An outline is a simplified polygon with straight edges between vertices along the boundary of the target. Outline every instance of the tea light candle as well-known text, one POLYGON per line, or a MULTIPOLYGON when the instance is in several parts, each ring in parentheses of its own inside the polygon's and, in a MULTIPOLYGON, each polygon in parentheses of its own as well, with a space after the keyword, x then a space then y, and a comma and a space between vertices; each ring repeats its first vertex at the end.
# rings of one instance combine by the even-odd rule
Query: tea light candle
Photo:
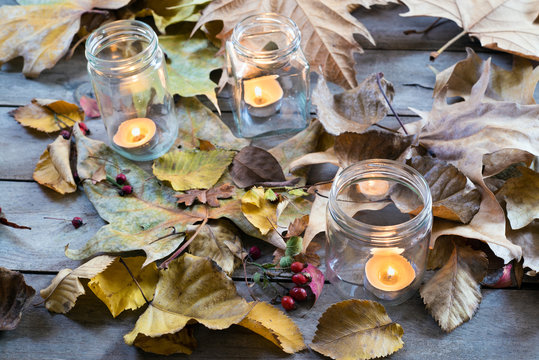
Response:
POLYGON ((359 191, 365 195, 370 196, 382 196, 386 195, 389 188, 389 183, 384 180, 369 180, 358 183, 358 187, 359 191))
POLYGON ((149 143, 156 133, 156 125, 153 120, 146 118, 134 118, 121 123, 116 133, 113 138, 113 142, 118 146, 129 149, 139 148, 149 143))
POLYGON ((371 258, 366 262, 365 267, 366 278, 370 285, 377 289, 388 292, 397 291, 405 288, 413 282, 416 276, 415 270, 407 259, 398 253, 397 249, 388 249, 375 252, 371 258))
POLYGON ((244 99, 248 106, 248 111, 252 116, 261 117, 267 117, 272 115, 279 111, 281 104, 281 100, 283 96, 283 89, 277 80, 278 76, 276 75, 268 75, 244 81, 244 99))

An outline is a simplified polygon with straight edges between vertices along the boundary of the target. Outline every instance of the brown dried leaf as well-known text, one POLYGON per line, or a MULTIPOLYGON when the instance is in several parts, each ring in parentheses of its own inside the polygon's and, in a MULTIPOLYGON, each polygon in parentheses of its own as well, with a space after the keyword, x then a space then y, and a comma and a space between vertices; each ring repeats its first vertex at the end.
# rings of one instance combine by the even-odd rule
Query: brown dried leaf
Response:
POLYGON ((266 182, 282 182, 286 181, 283 171, 278 161, 270 153, 263 149, 252 146, 247 146, 237 153, 232 162, 230 169, 230 173, 234 182, 238 187, 243 188, 266 182))
POLYGON ((156 337, 152 337, 139 333, 132 344, 144 351, 162 355, 168 355, 180 353, 190 355, 195 349, 197 345, 197 342, 193 334, 193 326, 187 326, 178 332, 171 334, 167 334, 156 337))
POLYGON ((78 106, 61 100, 37 99, 33 99, 29 105, 20 107, 9 113, 22 125, 30 127, 40 131, 49 133, 58 131, 69 128, 76 123, 84 120, 84 112, 80 110, 78 106))
POLYGON ((18 229, 26 229, 31 230, 31 228, 26 226, 19 225, 13 222, 8 221, 4 213, 3 213, 1 207, 0 209, 0 224, 10 227, 18 229))
POLYGON ((315 351, 334 359, 370 359, 389 355, 400 349, 404 344, 402 340, 403 330, 399 324, 392 322, 382 305, 373 301, 352 299, 340 302, 329 307, 320 317, 311 347, 315 351))
POLYGON ((61 194, 71 193, 77 191, 77 186, 73 177, 70 162, 70 155, 71 141, 64 139, 60 134, 53 143, 48 145, 46 150, 41 156, 37 164, 33 174, 34 180, 40 184, 50 188, 61 194))
POLYGON ((507 238, 516 245, 521 246, 524 260, 523 266, 531 269, 534 271, 539 271, 539 220, 535 220, 521 229, 515 230, 507 229, 507 238))
POLYGON ((295 160, 290 164, 290 171, 294 173, 299 169, 303 167, 312 165, 328 163, 336 166, 340 166, 339 161, 335 153, 334 147, 332 147, 326 151, 320 152, 315 152, 306 154, 295 160))
MULTIPOLYGON (((333 95, 328 87, 325 78, 320 75, 317 85, 313 91, 312 100, 313 104, 317 106, 317 113, 319 120, 322 124, 327 132, 333 135, 338 135, 345 132, 362 133, 366 131, 370 126, 382 120, 390 109, 384 98, 377 84, 376 78, 377 74, 372 74, 356 87, 352 89, 333 95)), ((394 95, 394 87, 390 82, 382 78, 381 85, 391 102, 394 95)))
POLYGON ((420 293, 429 311, 444 331, 449 332, 471 318, 478 307, 482 297, 479 283, 486 274, 488 263, 486 255, 481 251, 474 250, 467 246, 461 246, 454 243, 454 248, 448 261, 428 282, 421 287, 420 293))
POLYGON ((205 190, 188 190, 183 194, 178 194, 174 196, 178 199, 177 203, 182 203, 186 206, 191 206, 194 202, 196 198, 201 204, 207 204, 213 207, 220 207, 219 199, 226 199, 234 196, 236 192, 236 188, 230 184, 224 184, 217 187, 205 190))
POLYGON ((11 330, 15 329, 20 321, 23 311, 35 294, 35 290, 25 283, 24 277, 21 273, 0 267, 0 330, 11 330))
POLYGON ((511 228, 515 230, 520 229, 528 225, 535 219, 539 218, 539 174, 532 170, 524 167, 517 167, 522 176, 512 178, 506 181, 504 185, 496 195, 498 199, 503 198, 506 203, 507 216, 511 224, 511 228))
POLYGON ((286 232, 285 238, 289 238, 293 236, 301 236, 305 230, 309 222, 309 215, 304 215, 304 216, 297 218, 291 223, 289 224, 287 234, 286 232))

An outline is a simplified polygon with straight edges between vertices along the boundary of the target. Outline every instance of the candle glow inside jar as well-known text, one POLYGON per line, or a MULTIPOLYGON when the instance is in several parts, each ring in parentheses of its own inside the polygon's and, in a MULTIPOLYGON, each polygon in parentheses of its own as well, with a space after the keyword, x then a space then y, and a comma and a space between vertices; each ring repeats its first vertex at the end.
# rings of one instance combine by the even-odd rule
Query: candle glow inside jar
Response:
POLYGON ((281 106, 281 100, 283 96, 283 90, 278 81, 276 75, 270 75, 256 78, 244 81, 244 99, 248 106, 248 111, 251 116, 260 117, 268 117, 278 112, 281 106))
POLYGON ((414 294, 419 286, 426 267, 427 252, 432 224, 432 201, 430 191, 424 178, 414 169, 404 164, 389 160, 373 159, 357 163, 343 170, 335 179, 330 192, 327 211, 326 252, 326 275, 329 281, 335 284, 343 296, 349 298, 366 298, 375 300, 387 305, 400 304, 414 294), (407 212, 410 208, 422 210, 416 215, 407 212))

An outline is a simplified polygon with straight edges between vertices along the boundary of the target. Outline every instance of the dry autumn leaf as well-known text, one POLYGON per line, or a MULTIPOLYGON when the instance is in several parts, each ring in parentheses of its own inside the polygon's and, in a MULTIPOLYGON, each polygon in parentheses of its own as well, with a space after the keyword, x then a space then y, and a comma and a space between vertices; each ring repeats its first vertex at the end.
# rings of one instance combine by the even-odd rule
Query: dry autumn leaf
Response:
POLYGON ((194 189, 205 189, 210 188, 216 184, 234 157, 235 153, 231 151, 223 150, 202 151, 174 150, 167 153, 154 161, 153 167, 153 173, 158 179, 168 181, 176 191, 180 191, 194 189))
POLYGON ((158 278, 158 271, 155 262, 142 267, 145 261, 145 257, 139 256, 140 257, 122 258, 118 257, 103 271, 90 279, 88 286, 100 300, 104 302, 109 309, 113 317, 116 317, 125 310, 135 310, 153 299, 153 294, 158 278), (136 279, 136 284, 132 276, 136 279), (137 285, 137 282, 141 289, 141 291, 137 285), (140 293, 144 292, 144 296, 140 293))
POLYGON ((138 347, 144 351, 162 355, 169 355, 178 353, 190 355, 197 346, 197 342, 193 334, 193 327, 188 325, 180 331, 173 334, 167 334, 156 337, 147 336, 143 334, 139 334, 135 340, 134 345, 138 347))
POLYGON ((252 146, 247 146, 237 153, 233 160, 230 170, 230 174, 237 187, 246 188, 258 184, 273 182, 285 182, 286 180, 280 164, 270 153, 263 149, 252 146))
POLYGON ((63 138, 60 134, 55 141, 47 146, 47 148, 40 158, 33 173, 34 180, 40 184, 50 188, 61 194, 71 193, 77 191, 77 186, 73 177, 70 162, 70 157, 71 141, 63 138))
POLYGON ((262 235, 265 235, 276 226, 277 220, 277 204, 266 200, 264 194, 264 188, 260 187, 255 187, 245 193, 245 194, 241 199, 241 209, 244 215, 248 220, 251 223, 258 229, 262 235))
POLYGON ((205 190, 188 190, 183 194, 178 194, 174 196, 178 199, 176 203, 182 203, 186 206, 191 206, 196 199, 202 204, 207 204, 213 207, 220 207, 219 199, 224 199, 232 197, 236 194, 236 189, 233 185, 229 184, 224 184, 222 185, 205 190))
POLYGON ((11 222, 8 220, 7 219, 1 208, 0 209, 0 224, 3 225, 17 229, 24 229, 31 230, 31 228, 27 226, 19 225, 13 222, 11 222))
POLYGON ((499 198, 503 198, 506 203, 507 216, 513 230, 521 229, 529 224, 535 219, 539 218, 539 174, 533 170, 520 166, 518 169, 522 176, 512 178, 508 180, 496 195, 499 198))
POLYGON ((504 51, 539 61, 539 25, 535 22, 539 14, 539 7, 535 1, 519 0, 498 0, 494 1, 486 0, 465 1, 453 0, 441 0, 434 2, 429 2, 418 0, 401 0, 410 10, 400 16, 423 16, 442 17, 453 21, 464 30, 449 41, 438 51, 431 53, 431 58, 435 58, 457 39, 467 34, 480 40, 482 46, 493 49, 504 51))
POLYGON ((86 292, 79 279, 84 278, 89 279, 95 276, 104 270, 113 262, 115 258, 111 256, 100 256, 92 259, 74 270, 68 269, 64 269, 59 272, 48 287, 40 291, 40 295, 44 300, 45 306, 49 311, 59 313, 66 313, 72 309, 78 297, 86 292))
POLYGON ((238 325, 245 327, 262 336, 281 348, 285 352, 291 354, 302 350, 306 348, 301 332, 295 323, 286 315, 281 311, 266 302, 259 302, 254 304, 253 308, 247 315, 238 325))
POLYGON ((211 329, 224 329, 240 322, 247 314, 251 310, 251 306, 237 294, 234 282, 208 259, 188 254, 184 254, 170 263, 168 269, 160 271, 154 298, 144 313, 138 319, 133 330, 124 336, 124 340, 128 345, 137 344, 137 340, 142 336, 148 336, 153 338, 168 334, 173 334, 183 329, 189 323, 197 322, 211 329))
POLYGON ((195 28, 196 29, 209 22, 219 20, 223 21, 223 27, 217 37, 223 41, 229 37, 235 25, 247 16, 267 12, 272 12, 290 17, 299 27, 302 34, 302 48, 312 68, 317 69, 321 66, 323 76, 329 80, 347 88, 351 88, 357 85, 354 68, 354 53, 362 53, 363 49, 354 38, 354 34, 360 34, 374 44, 374 40, 366 28, 349 13, 361 6, 368 8, 372 5, 383 5, 396 1, 386 0, 272 0, 252 1, 248 2, 243 0, 217 0, 211 2, 203 11, 202 15, 195 28))
POLYGON ((37 130, 49 133, 58 131, 69 128, 76 123, 84 120, 84 114, 77 105, 60 100, 37 99, 33 99, 30 104, 16 109, 9 113, 22 125, 33 128, 37 130))
POLYGON ((400 349, 404 344, 402 340, 403 330, 399 324, 392 322, 382 305, 373 301, 352 299, 340 302, 332 305, 323 313, 318 322, 317 329, 311 345, 312 349, 331 358, 340 360, 349 359, 370 359, 389 355, 400 349))
POLYGON ((192 22, 196 22, 200 16, 200 10, 198 6, 209 2, 212 0, 147 0, 145 2, 146 8, 136 14, 139 17, 152 15, 157 29, 162 33, 166 33, 166 27, 170 25, 185 21, 192 22))
POLYGON ((482 297, 479 283, 486 274, 488 263, 486 255, 481 251, 472 249, 468 246, 462 246, 454 242, 453 250, 446 264, 426 283, 420 288, 420 293, 427 308, 443 330, 449 332, 471 318, 478 307, 482 297))
POLYGON ((524 260, 522 265, 529 268, 533 271, 539 271, 539 220, 535 220, 527 226, 517 230, 511 230, 508 226, 507 238, 515 244, 521 246, 524 260))
POLYGON ((80 106, 83 110, 86 117, 91 118, 95 118, 100 117, 100 114, 98 106, 96 99, 84 95, 79 99, 80 106))
POLYGON ((0 267, 0 331, 5 330, 12 330, 16 328, 20 321, 24 309, 35 294, 35 290, 26 284, 24 277, 21 273, 0 267))
MULTIPOLYGON (((382 120, 390 109, 382 94, 377 84, 376 74, 372 74, 364 80, 355 88, 333 95, 323 77, 319 77, 317 85, 314 90, 312 96, 312 102, 317 108, 317 116, 327 132, 333 135, 338 135, 345 132, 363 133, 372 125, 382 120)), ((383 89, 391 102, 395 92, 392 84, 388 81, 382 78, 381 83, 383 89)))
POLYGON ((41 5, 13 6, 0 6, 0 27, 2 31, 0 35, 0 65, 20 55, 24 58, 23 74, 28 77, 36 77, 45 69, 52 68, 62 56, 66 54, 73 37, 79 29, 81 16, 94 8, 107 9, 117 9, 128 4, 130 0, 64 0, 41 5), (21 41, 12 41, 17 38, 21 41))

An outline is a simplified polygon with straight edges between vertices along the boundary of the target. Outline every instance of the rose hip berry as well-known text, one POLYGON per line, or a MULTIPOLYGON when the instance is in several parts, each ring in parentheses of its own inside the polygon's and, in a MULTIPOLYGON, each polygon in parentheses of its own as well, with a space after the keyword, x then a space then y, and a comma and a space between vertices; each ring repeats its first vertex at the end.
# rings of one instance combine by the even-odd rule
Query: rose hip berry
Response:
POLYGON ((295 273, 297 273, 301 272, 304 268, 304 264, 300 262, 293 262, 290 267, 291 271, 295 273))
POLYGON ((83 122, 79 122, 78 125, 80 129, 83 133, 85 135, 89 135, 90 133, 90 131, 86 124, 83 122))
POLYGON ((83 221, 82 218, 78 217, 74 217, 71 221, 71 222, 75 229, 79 229, 78 228, 83 225, 83 221))
POLYGON ((306 284, 308 280, 307 279, 304 274, 300 273, 299 273, 292 275, 292 281, 297 285, 302 285, 306 284))
POLYGON ((60 133, 60 134, 63 138, 67 140, 69 139, 71 135, 69 131, 67 130, 62 130, 60 133))
POLYGON ((129 185, 124 185, 121 189, 120 194, 121 196, 128 195, 132 193, 132 187, 129 185))
POLYGON ((289 296, 283 296, 281 300, 281 304, 285 310, 290 311, 294 309, 295 307, 295 302, 293 298, 289 296))
POLYGON ((259 247, 257 246, 252 246, 249 250, 249 256, 254 260, 256 260, 261 257, 261 251, 259 247))
POLYGON ((121 173, 119 173, 116 177, 116 182, 121 185, 125 183, 126 183, 127 179, 125 174, 121 173))
POLYGON ((302 301, 306 299, 307 297, 307 293, 306 289, 299 287, 295 287, 290 290, 289 295, 294 299, 298 301, 302 301))

